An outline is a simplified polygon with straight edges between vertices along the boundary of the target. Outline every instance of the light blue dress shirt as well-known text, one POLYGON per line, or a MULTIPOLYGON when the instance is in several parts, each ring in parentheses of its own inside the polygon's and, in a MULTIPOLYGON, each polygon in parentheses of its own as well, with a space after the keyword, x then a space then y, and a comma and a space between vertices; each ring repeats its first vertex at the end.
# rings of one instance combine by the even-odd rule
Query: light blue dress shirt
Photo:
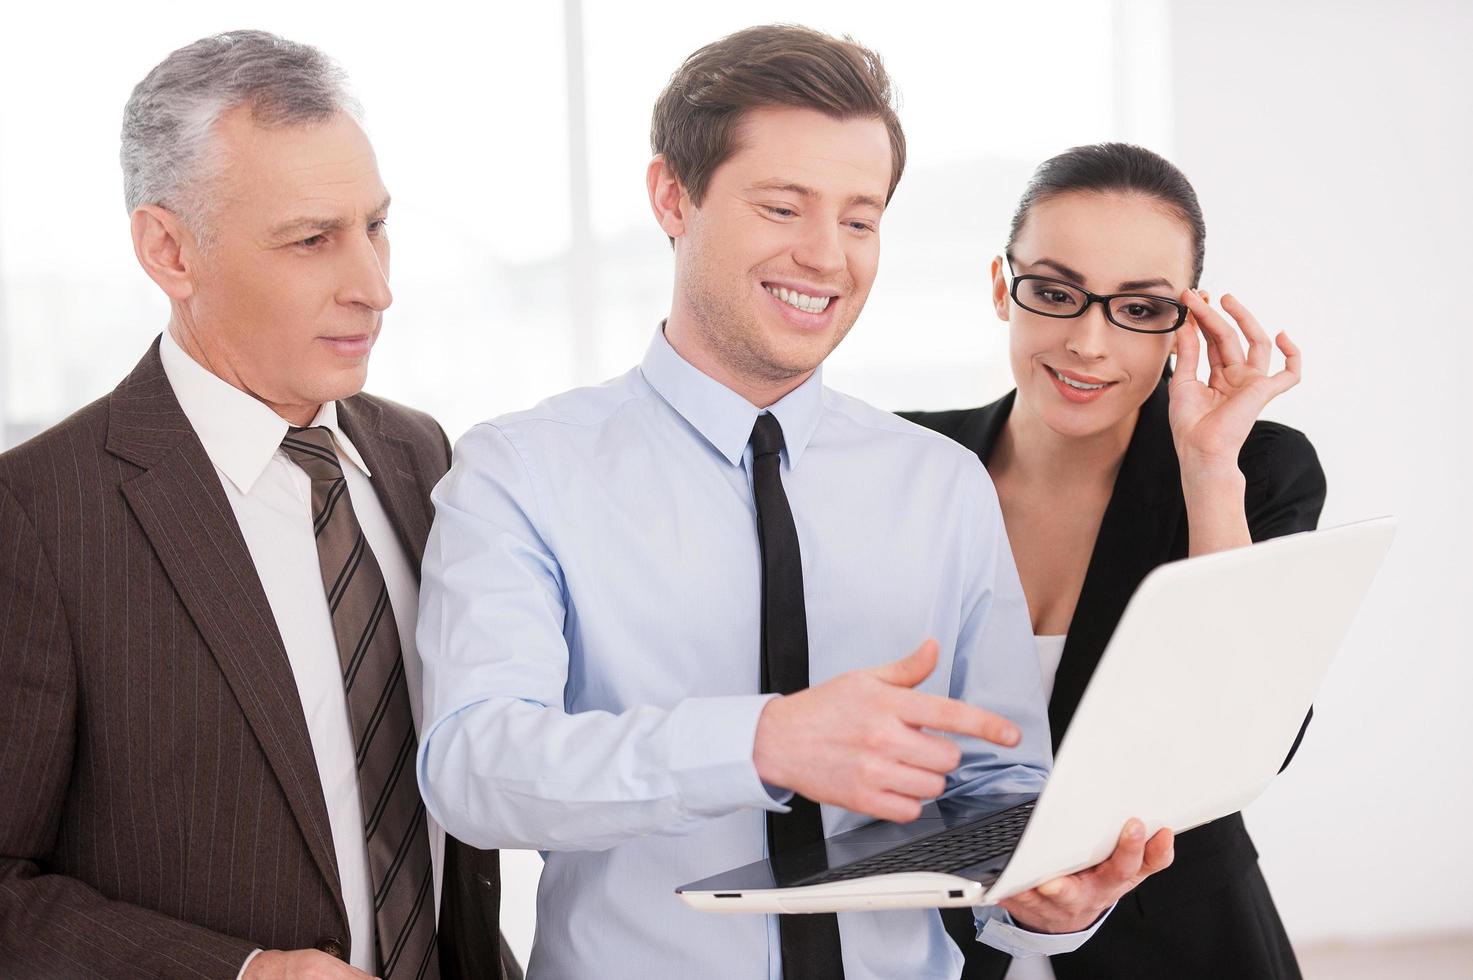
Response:
MULTIPOLYGON (((458 444, 452 469, 434 492, 436 515, 423 567, 418 643, 424 666, 427 727, 418 758, 419 780, 430 811, 451 834, 478 847, 535 848, 545 852, 529 978, 780 978, 776 916, 693 912, 674 895, 677 886, 765 856, 764 812, 785 809, 763 786, 752 760, 755 729, 769 696, 759 693, 760 558, 747 443, 759 410, 682 359, 659 333, 640 367, 600 387, 576 390, 472 429, 458 444)), ((771 408, 785 434, 782 474, 801 544, 812 683, 898 659, 932 636, 941 644, 940 664, 920 689, 987 707, 1018 723, 1023 741, 1013 750, 962 738, 963 763, 948 779, 947 795, 1040 791, 1051 763, 1046 713, 1028 614, 992 485, 972 453, 943 437, 824 387, 819 372, 771 408)), ((847 980, 959 977, 963 959, 933 909, 838 914, 847 980)), ((1016 927, 1001 908, 978 909, 980 940, 1014 954, 1066 952, 1090 933, 1044 936, 1016 927)), ((821 808, 827 835, 868 819, 837 807, 821 808)))

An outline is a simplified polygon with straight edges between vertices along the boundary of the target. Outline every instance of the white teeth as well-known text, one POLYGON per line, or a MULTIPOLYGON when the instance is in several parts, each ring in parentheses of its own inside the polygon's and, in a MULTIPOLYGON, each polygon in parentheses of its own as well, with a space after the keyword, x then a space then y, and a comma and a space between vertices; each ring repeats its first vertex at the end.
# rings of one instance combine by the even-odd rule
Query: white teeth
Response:
POLYGON ((1056 370, 1051 371, 1056 378, 1068 386, 1075 389, 1091 391, 1101 389, 1105 387, 1105 383, 1097 384, 1088 384, 1076 381, 1065 376, 1056 370))
POLYGON ((766 286, 767 291, 784 302, 806 312, 815 313, 823 312, 829 304, 832 297, 825 296, 821 297, 811 296, 787 289, 783 287, 766 286))

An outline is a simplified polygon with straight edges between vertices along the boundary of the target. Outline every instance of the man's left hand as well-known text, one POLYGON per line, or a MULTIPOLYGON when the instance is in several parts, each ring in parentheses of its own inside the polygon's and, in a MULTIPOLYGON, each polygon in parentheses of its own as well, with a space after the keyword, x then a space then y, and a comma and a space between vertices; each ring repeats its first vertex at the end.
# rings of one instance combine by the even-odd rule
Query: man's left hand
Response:
POLYGON ((1142 821, 1132 819, 1126 823, 1113 854, 1100 864, 1074 874, 1052 879, 1000 903, 1018 926, 1038 933, 1070 933, 1087 929, 1122 896, 1153 874, 1170 866, 1174 855, 1174 834, 1164 827, 1146 842, 1142 821))

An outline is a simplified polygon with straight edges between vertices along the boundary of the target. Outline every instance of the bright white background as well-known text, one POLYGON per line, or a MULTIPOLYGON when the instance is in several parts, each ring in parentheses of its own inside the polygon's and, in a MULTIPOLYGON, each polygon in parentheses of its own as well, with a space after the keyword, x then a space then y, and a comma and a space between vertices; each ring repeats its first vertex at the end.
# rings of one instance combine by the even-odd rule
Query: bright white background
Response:
MULTIPOLYGON (((1326 525, 1387 512, 1401 516, 1401 536, 1323 693, 1301 755, 1248 814, 1272 888, 1295 942, 1473 932, 1473 711, 1473 672, 1468 357, 1473 331, 1470 158, 1473 154, 1473 8, 1452 0, 1401 3, 1077 0, 1045 3, 747 3, 739 14, 687 4, 584 2, 580 35, 563 4, 320 4, 259 0, 248 5, 166 2, 0 11, 0 446, 14 443, 107 391, 130 369, 167 318, 165 302, 132 261, 116 158, 121 108, 133 84, 170 50, 212 31, 257 26, 324 47, 353 77, 391 191, 395 302, 374 360, 370 389, 434 412, 454 438, 475 421, 620 372, 637 359, 669 300, 669 249, 648 215, 642 180, 651 102, 678 61, 700 44, 747 24, 784 19, 851 34, 881 50, 900 87, 912 161, 885 221, 882 274, 858 328, 830 362, 828 382, 888 408, 978 405, 1009 387, 1002 328, 984 305, 984 273, 1028 173, 1041 159, 1074 144, 1117 137, 1147 144, 1176 160, 1198 187, 1209 225, 1206 289, 1235 291, 1271 329, 1289 328, 1306 353, 1306 382, 1269 411, 1312 436, 1330 478, 1326 525)), ((531 943, 536 855, 508 853, 503 924, 521 956, 531 943)))

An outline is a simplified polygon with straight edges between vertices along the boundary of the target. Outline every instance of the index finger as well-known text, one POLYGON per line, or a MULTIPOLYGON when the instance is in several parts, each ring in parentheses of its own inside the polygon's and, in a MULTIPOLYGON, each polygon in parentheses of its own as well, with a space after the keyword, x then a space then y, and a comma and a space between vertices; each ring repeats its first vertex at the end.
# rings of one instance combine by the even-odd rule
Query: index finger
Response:
POLYGON ((994 713, 958 700, 909 690, 898 691, 898 717, 906 724, 980 738, 993 743, 1009 747, 1016 746, 1021 737, 1018 727, 1007 719, 994 713))
POLYGON ((1225 366, 1244 362, 1245 356, 1242 344, 1232 326, 1198 295, 1191 293, 1185 297, 1190 311, 1201 327, 1209 345, 1209 360, 1214 346, 1221 364, 1225 366))

